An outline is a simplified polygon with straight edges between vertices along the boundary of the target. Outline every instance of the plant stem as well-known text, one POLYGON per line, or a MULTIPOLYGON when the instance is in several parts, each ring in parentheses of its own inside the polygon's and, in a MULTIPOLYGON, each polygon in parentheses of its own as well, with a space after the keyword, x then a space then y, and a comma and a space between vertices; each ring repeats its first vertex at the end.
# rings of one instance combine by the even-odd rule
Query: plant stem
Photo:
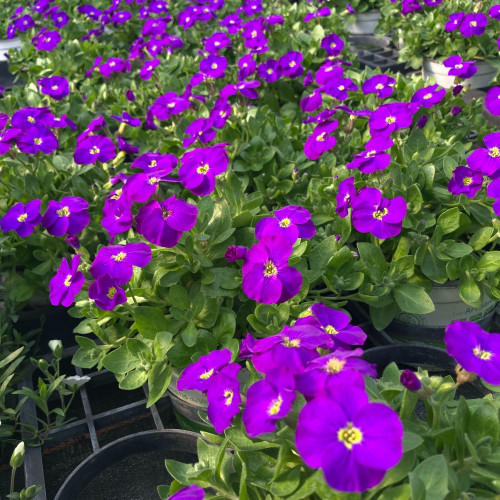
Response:
POLYGON ((11 474, 10 489, 10 493, 11 495, 14 491, 15 484, 15 476, 17 468, 13 466, 11 474))
POLYGON ((129 282, 128 287, 129 291, 134 302, 137 307, 138 305, 138 304, 134 294, 130 285, 130 284, 129 282))

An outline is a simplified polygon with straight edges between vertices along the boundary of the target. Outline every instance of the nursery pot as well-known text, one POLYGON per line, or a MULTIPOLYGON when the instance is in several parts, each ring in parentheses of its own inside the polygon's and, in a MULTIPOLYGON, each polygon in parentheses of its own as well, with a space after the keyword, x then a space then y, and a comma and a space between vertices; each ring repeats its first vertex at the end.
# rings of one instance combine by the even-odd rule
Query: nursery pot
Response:
POLYGON ((356 21, 352 24, 347 25, 347 29, 350 34, 357 35, 372 35, 375 33, 375 29, 378 23, 381 16, 380 10, 372 10, 362 13, 356 13, 356 21))
MULTIPOLYGON (((442 63, 423 58, 422 75, 424 79, 428 79, 432 77, 436 80, 436 83, 445 88, 452 87, 456 76, 448 76, 449 68, 445 67, 442 63)), ((477 73, 470 78, 465 80, 462 85, 470 85, 470 89, 478 89, 488 87, 491 82, 496 75, 498 70, 484 61, 480 61, 476 63, 478 68, 477 73)))
POLYGON ((4 61, 8 61, 8 59, 6 55, 10 49, 20 49, 21 47, 21 42, 19 38, 15 38, 11 39, 0 39, 0 62, 4 61))
POLYGON ((397 337, 412 341, 437 342, 443 342, 444 328, 453 321, 470 321, 476 323, 486 330, 490 327, 494 319, 497 302, 488 297, 484 297, 482 306, 477 309, 468 305, 461 300, 458 290, 458 282, 454 281, 443 284, 435 284, 429 295, 435 304, 435 311, 427 314, 413 314, 400 311, 386 330, 397 337))
MULTIPOLYGON (((171 429, 169 430, 140 432, 117 440, 102 448, 82 462, 68 477, 55 496, 55 500, 77 500, 91 482, 108 469, 133 456, 153 452, 163 452, 173 458, 186 463, 193 463, 197 461, 197 445, 198 434, 188 431, 171 429)), ((124 493, 121 495, 127 495, 127 484, 131 485, 138 480, 134 474, 127 475, 119 469, 116 474, 124 493)), ((156 487, 163 479, 152 473, 146 480, 156 487)), ((117 498, 132 498, 129 496, 121 496, 117 491, 117 498)), ((89 492, 85 491, 86 498, 93 498, 89 492)), ((95 493, 101 493, 97 487, 95 493)))

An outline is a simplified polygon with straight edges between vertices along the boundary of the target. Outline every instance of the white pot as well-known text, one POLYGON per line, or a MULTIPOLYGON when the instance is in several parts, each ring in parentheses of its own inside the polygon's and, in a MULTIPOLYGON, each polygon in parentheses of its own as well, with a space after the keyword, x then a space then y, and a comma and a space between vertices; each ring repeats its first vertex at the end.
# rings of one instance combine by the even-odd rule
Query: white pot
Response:
POLYGON ((356 22, 352 24, 347 25, 347 29, 350 34, 357 35, 372 35, 375 33, 375 29, 380 19, 381 15, 380 10, 372 10, 365 12, 356 14, 356 22))
POLYGON ((12 39, 0 39, 0 62, 3 61, 7 61, 8 59, 5 54, 11 49, 17 49, 17 50, 21 48, 21 42, 19 38, 14 38, 12 39))
POLYGON ((412 314, 404 312, 399 312, 395 319, 401 322, 426 328, 439 329, 443 329, 449 324, 454 321, 469 321, 484 324, 484 322, 492 321, 498 302, 493 300, 486 296, 483 301, 483 305, 477 309, 470 306, 463 302, 459 296, 458 287, 451 282, 444 285, 435 285, 429 294, 435 305, 435 311, 427 314, 412 314))
MULTIPOLYGON (((428 79, 432 77, 436 80, 436 83, 445 88, 448 88, 454 85, 455 76, 448 76, 448 72, 450 68, 445 67, 442 63, 432 61, 424 58, 422 69, 422 75, 424 79, 428 79)), ((496 75, 498 70, 484 61, 480 61, 476 63, 478 69, 477 73, 470 78, 463 81, 462 86, 470 85, 470 89, 475 89, 484 88, 488 86, 496 75)))

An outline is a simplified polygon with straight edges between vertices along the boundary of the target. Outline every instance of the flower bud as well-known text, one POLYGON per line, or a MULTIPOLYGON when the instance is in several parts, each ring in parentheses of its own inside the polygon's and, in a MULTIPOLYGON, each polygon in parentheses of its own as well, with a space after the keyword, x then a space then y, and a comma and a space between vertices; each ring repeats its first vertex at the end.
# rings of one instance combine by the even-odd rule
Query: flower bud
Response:
POLYGON ((15 448, 10 460, 10 466, 13 468, 17 468, 21 466, 23 464, 24 460, 25 450, 25 446, 23 441, 21 441, 15 448))
POLYGON ((127 100, 131 101, 135 101, 136 99, 134 94, 132 90, 127 90, 126 95, 127 100))
POLYGON ((465 383, 474 381, 477 377, 478 376, 474 373, 468 372, 465 370, 459 365, 457 365, 455 369, 455 371, 457 375, 457 385, 459 385, 465 383))
POLYGON ((403 386, 407 389, 411 391, 418 391, 422 385, 420 380, 417 376, 412 370, 406 369, 401 374, 400 381, 403 386))
POLYGON ((450 113, 453 117, 461 112, 462 112, 462 108, 458 106, 455 106, 451 108, 450 113))
POLYGON ((417 126, 421 129, 423 129, 425 126, 428 120, 428 118, 426 115, 422 115, 419 120, 418 119, 417 126))
POLYGON ((244 259, 245 256, 248 248, 241 246, 231 245, 233 246, 229 246, 225 254, 225 258, 227 262, 231 262, 244 259))
POLYGON ((65 238, 66 243, 74 249, 77 250, 79 249, 81 245, 79 239, 77 235, 70 235, 65 238))
POLYGON ((58 357, 58 358, 62 356, 63 349, 63 345, 61 340, 57 339, 56 339, 49 341, 48 345, 50 349, 54 356, 58 357))

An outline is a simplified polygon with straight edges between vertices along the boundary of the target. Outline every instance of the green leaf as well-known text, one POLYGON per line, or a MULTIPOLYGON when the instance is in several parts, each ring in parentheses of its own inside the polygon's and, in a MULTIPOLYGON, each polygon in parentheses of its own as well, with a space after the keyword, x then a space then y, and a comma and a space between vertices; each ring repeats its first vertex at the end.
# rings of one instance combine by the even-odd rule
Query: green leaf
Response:
POLYGON ((424 441, 422 437, 418 434, 408 431, 405 430, 404 434, 403 443, 403 448, 405 452, 407 452, 416 448, 420 446, 424 441))
POLYGON ((198 330, 195 324, 191 322, 189 322, 183 331, 181 335, 182 335, 182 339, 186 346, 191 347, 195 345, 196 343, 197 336, 198 330))
POLYGON ((102 363, 105 368, 116 374, 124 374, 132 370, 140 364, 140 360, 131 353, 127 346, 122 346, 112 351, 104 357, 102 363))
POLYGON ((417 466, 412 473, 409 474, 410 480, 410 484, 412 487, 412 500, 421 499, 421 487, 420 482, 422 482, 425 489, 425 494, 422 500, 444 500, 449 492, 448 485, 448 467, 444 455, 435 455, 426 459, 417 466), (415 491, 417 493, 416 498, 413 495, 415 491))
POLYGON ((370 243, 360 242, 357 244, 359 256, 368 269, 372 277, 376 279, 381 279, 387 268, 387 262, 381 249, 370 243))
POLYGON ((471 415, 470 423, 467 429, 467 433, 474 444, 484 437, 490 436, 494 444, 498 441, 500 433, 500 426, 498 416, 498 411, 493 403, 482 399, 483 404, 471 415))
POLYGON ((392 488, 388 488, 383 491, 381 495, 377 497, 377 500, 408 500, 411 498, 414 500, 411 492, 411 488, 409 484, 403 484, 392 488))
POLYGON ((166 318, 162 311, 153 307, 145 306, 135 307, 134 316, 135 321, 131 328, 139 331, 146 339, 153 339, 158 332, 168 330, 166 318))
POLYGON ((393 294, 396 301, 401 310, 405 312, 419 314, 424 314, 429 313, 435 310, 432 300, 422 287, 410 284, 399 284, 393 290, 393 294))
POLYGON ((148 372, 141 370, 133 370, 124 376, 119 383, 119 388, 126 390, 132 390, 136 389, 140 387, 147 381, 148 377, 148 372))
POLYGON ((377 307, 374 305, 369 305, 370 315, 371 319, 375 328, 380 331, 386 328, 392 321, 396 315, 399 310, 398 306, 395 302, 391 302, 391 303, 383 307, 377 307))
POLYGON ((482 256, 478 262, 477 267, 487 272, 496 272, 500 270, 500 251, 489 251, 482 256))
POLYGON ((446 262, 439 259, 437 252, 435 248, 432 244, 428 244, 425 251, 423 259, 420 265, 422 272, 429 278, 434 281, 438 283, 442 283, 446 282, 448 278, 446 270, 446 262))
POLYGON ((179 285, 175 284, 170 287, 168 296, 170 301, 172 305, 180 309, 186 309, 190 307, 190 303, 186 288, 179 285))
POLYGON ((272 481, 270 490, 272 494, 279 497, 283 497, 292 494, 298 487, 300 483, 300 472, 299 467, 295 467, 282 473, 275 479, 272 481))
POLYGON ((482 295, 481 290, 477 283, 474 280, 461 277, 459 281, 459 294, 462 300, 468 304, 474 306, 477 304, 480 305, 481 297, 482 295))
POLYGON ((172 374, 172 368, 166 361, 164 362, 156 363, 148 375, 148 384, 149 394, 147 404, 147 408, 148 408, 162 397, 166 391, 170 383, 172 374))
POLYGON ((0 361, 0 368, 2 368, 6 366, 13 361, 16 357, 20 355, 24 348, 23 346, 16 350, 6 356, 5 358, 0 361))
POLYGON ((438 218, 437 222, 439 226, 443 229, 444 234, 450 233, 454 231, 460 227, 460 210, 455 207, 450 209, 449 209, 442 213, 438 218))
POLYGON ((486 245, 493 234, 495 228, 491 227, 482 227, 474 233, 471 237, 469 241, 469 245, 476 251, 482 248, 486 245))

